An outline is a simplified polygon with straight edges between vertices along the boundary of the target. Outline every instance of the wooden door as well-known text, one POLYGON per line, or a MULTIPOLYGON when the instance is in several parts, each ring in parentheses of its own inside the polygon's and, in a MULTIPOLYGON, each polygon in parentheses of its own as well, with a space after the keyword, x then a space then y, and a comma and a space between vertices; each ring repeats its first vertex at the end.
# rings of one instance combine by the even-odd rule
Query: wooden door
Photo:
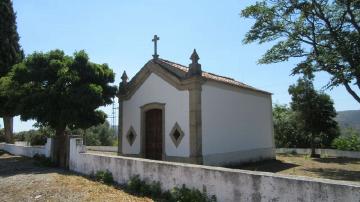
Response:
POLYGON ((145 158, 157 160, 162 160, 162 147, 163 149, 162 140, 162 118, 163 120, 162 114, 162 110, 160 109, 154 109, 147 111, 145 114, 145 158))

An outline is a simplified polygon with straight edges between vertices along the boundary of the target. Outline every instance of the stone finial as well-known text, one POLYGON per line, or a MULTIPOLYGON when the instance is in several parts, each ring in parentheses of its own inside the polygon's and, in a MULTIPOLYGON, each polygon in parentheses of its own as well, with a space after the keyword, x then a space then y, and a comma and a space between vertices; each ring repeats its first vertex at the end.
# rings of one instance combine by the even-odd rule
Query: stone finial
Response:
POLYGON ((198 63, 199 58, 200 59, 196 51, 196 50, 195 48, 190 58, 192 62, 189 66, 188 76, 200 76, 202 75, 201 64, 198 63))
POLYGON ((121 77, 122 81, 120 82, 118 95, 121 96, 121 95, 125 95, 127 92, 128 85, 126 84, 128 84, 127 79, 128 81, 128 77, 125 71, 124 71, 121 77))
POLYGON ((195 48, 190 58, 192 60, 192 64, 198 64, 198 60, 200 59, 196 51, 196 50, 195 48))
POLYGON ((128 77, 126 73, 126 71, 124 71, 121 77, 122 81, 121 83, 127 83, 128 77))

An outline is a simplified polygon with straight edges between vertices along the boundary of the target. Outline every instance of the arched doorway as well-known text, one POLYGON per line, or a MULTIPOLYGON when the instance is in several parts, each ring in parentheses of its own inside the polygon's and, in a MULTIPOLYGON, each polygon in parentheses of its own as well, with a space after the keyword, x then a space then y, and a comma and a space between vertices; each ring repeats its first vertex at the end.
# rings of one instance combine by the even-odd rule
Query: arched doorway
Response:
POLYGON ((162 118, 163 120, 162 114, 162 110, 160 109, 152 109, 145 112, 145 158, 157 160, 161 160, 163 151, 162 150, 163 145, 162 144, 162 118))
POLYGON ((165 155, 165 139, 164 135, 165 125, 165 104, 161 103, 150 103, 141 107, 141 124, 142 122, 141 131, 141 156, 144 158, 158 160, 163 160, 165 155))

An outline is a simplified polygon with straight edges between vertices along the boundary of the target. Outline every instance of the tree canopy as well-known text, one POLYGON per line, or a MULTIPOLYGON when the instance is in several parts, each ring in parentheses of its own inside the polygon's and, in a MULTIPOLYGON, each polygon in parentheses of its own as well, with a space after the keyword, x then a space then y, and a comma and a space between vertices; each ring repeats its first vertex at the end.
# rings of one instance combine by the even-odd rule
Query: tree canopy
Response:
POLYGON ((13 65, 19 63, 23 57, 23 53, 19 44, 19 36, 17 32, 16 20, 16 16, 14 12, 11 0, 2 0, 0 3, 0 22, 1 26, 0 33, 0 77, 5 76, 11 69, 13 65))
POLYGON ((338 129, 337 122, 334 120, 336 116, 336 112, 334 107, 333 102, 328 95, 322 92, 318 92, 314 89, 313 84, 311 79, 305 76, 304 78, 298 80, 297 84, 293 85, 289 87, 289 93, 292 97, 291 108, 298 113, 298 120, 301 120, 303 127, 304 132, 310 136, 311 146, 313 150, 312 155, 316 154, 314 151, 316 144, 316 138, 325 140, 325 145, 330 145, 332 140, 337 137, 339 133, 338 129), (321 139, 319 136, 323 136, 321 139))
POLYGON ((24 61, 13 68, 13 75, 12 80, 20 85, 24 91, 18 105, 22 121, 32 119, 37 121, 38 125, 46 127, 49 126, 55 130, 55 142, 54 161, 61 166, 66 166, 67 151, 66 149, 67 140, 65 131, 67 127, 71 129, 80 128, 84 129, 104 122, 106 118, 106 114, 97 108, 112 103, 112 99, 115 95, 117 90, 116 86, 109 85, 114 82, 114 74, 107 64, 97 64, 90 61, 88 55, 83 51, 76 52, 71 56, 65 55, 63 51, 59 50, 54 50, 46 53, 36 52, 27 56, 24 61))
POLYGON ((23 85, 26 90, 21 100, 21 119, 26 120, 33 119, 45 126, 49 126, 57 130, 60 129, 64 131, 66 127, 73 128, 87 128, 105 121, 106 115, 96 108, 112 103, 112 99, 116 93, 116 87, 108 84, 114 82, 114 74, 107 64, 97 64, 90 62, 87 54, 83 51, 76 52, 73 57, 65 55, 63 51, 57 50, 46 53, 34 53, 30 55, 21 64, 14 66, 14 80, 23 85))
POLYGON ((329 88, 340 85, 344 85, 347 91, 360 103, 360 95, 357 93, 360 88, 360 0, 355 0, 262 0, 242 10, 241 15, 247 18, 253 18, 256 20, 249 32, 245 36, 244 43, 259 42, 259 43, 272 42, 276 43, 265 54, 259 61, 262 64, 282 62, 292 58, 299 58, 302 60, 292 71, 293 74, 323 71, 330 74, 331 78, 327 86, 329 88))
POLYGON ((278 105, 276 104, 273 108, 274 135, 275 143, 276 148, 307 148, 310 146, 309 139, 307 135, 304 131, 301 123, 298 118, 298 112, 294 111, 285 105, 278 105))

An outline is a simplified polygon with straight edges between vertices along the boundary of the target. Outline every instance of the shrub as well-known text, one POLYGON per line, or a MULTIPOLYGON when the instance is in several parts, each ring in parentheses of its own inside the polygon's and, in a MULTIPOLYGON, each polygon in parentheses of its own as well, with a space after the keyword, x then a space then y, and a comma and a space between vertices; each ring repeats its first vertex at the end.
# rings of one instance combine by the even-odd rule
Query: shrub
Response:
POLYGON ((84 141, 87 146, 113 146, 114 142, 117 142, 117 137, 118 136, 114 135, 114 131, 110 126, 109 122, 106 121, 105 123, 97 125, 98 126, 93 126, 85 130, 80 131, 84 136, 84 141))
POLYGON ((292 150, 290 153, 290 154, 295 155, 297 155, 297 151, 296 150, 292 150))
POLYGON ((333 147, 340 150, 351 151, 360 151, 360 137, 356 135, 351 135, 353 136, 342 136, 338 138, 335 139, 332 144, 333 147))
POLYGON ((209 197, 206 192, 201 192, 195 189, 189 189, 184 185, 180 188, 176 187, 170 191, 162 192, 160 182, 153 182, 148 184, 144 181, 140 179, 138 175, 137 176, 132 177, 127 184, 126 189, 128 192, 142 196, 148 196, 154 199, 160 199, 157 201, 184 202, 215 202, 217 197, 213 196, 209 197))
MULTIPOLYGON (((132 194, 135 194, 141 196, 145 196, 153 198, 151 199, 156 199, 156 201, 185 202, 216 202, 216 198, 214 195, 210 197, 207 195, 206 191, 202 192, 198 190, 194 189, 189 189, 184 185, 180 188, 176 187, 169 191, 162 192, 160 182, 156 182, 154 181, 148 184, 143 180, 140 179, 139 175, 137 175, 130 178, 130 179, 124 187, 124 190, 132 194)), ((97 171, 94 177, 98 181, 108 184, 112 184, 114 181, 111 172, 107 171, 97 171)))
POLYGON ((49 158, 48 158, 44 155, 35 154, 33 158, 34 158, 35 162, 34 161, 35 165, 47 167, 52 167, 56 166, 54 162, 51 162, 53 161, 49 158))
POLYGON ((141 185, 142 187, 144 183, 145 184, 143 181, 142 182, 137 174, 136 176, 132 177, 128 182, 126 187, 127 191, 131 192, 132 193, 139 193, 141 189, 141 185))
POLYGON ((16 141, 25 141, 31 143, 29 144, 33 146, 36 145, 45 145, 48 137, 52 137, 54 135, 54 131, 48 127, 41 127, 37 130, 32 130, 16 133, 14 137, 16 141))
POLYGON ((112 184, 114 182, 112 174, 110 171, 106 170, 107 171, 97 171, 95 175, 95 179, 98 181, 102 182, 106 184, 112 184))
POLYGON ((153 198, 157 198, 161 197, 162 192, 161 190, 161 186, 159 182, 153 182, 149 184, 142 180, 139 179, 141 178, 137 175, 133 177, 132 177, 127 184, 126 189, 128 192, 142 196, 150 196, 153 198))
POLYGON ((30 142, 31 145, 45 145, 47 141, 47 136, 46 136, 42 134, 36 133, 32 135, 31 135, 29 140, 27 141, 30 142))
POLYGON ((216 201, 216 197, 214 195, 210 197, 209 198, 207 194, 204 190, 204 192, 200 192, 199 190, 193 189, 189 189, 184 185, 180 188, 176 187, 172 189, 172 190, 165 193, 164 194, 164 198, 166 201, 183 202, 190 202, 188 201, 195 202, 214 202, 216 201))

